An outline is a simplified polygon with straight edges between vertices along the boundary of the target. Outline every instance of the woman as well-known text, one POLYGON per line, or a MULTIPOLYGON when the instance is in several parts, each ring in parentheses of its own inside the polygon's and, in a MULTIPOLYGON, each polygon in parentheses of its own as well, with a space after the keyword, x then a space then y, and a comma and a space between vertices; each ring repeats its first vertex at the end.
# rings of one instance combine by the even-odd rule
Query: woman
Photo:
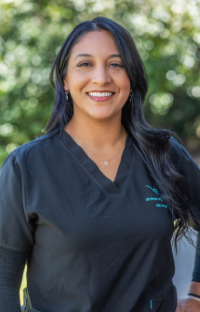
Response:
POLYGON ((147 84, 143 65, 133 41, 128 32, 118 24, 106 18, 98 17, 93 20, 81 23, 69 34, 55 60, 51 74, 51 82, 57 92, 52 114, 47 126, 45 135, 14 150, 6 159, 1 170, 0 184, 2 189, 0 205, 1 216, 0 220, 1 266, 7 280, 1 311, 19 311, 18 291, 25 262, 28 258, 28 290, 26 294, 25 311, 55 312, 84 312, 88 311, 103 312, 153 311, 174 312, 177 306, 176 289, 172 282, 174 271, 174 263, 170 242, 173 235, 175 244, 180 237, 185 234, 190 224, 195 229, 200 229, 200 196, 199 191, 200 173, 195 163, 181 144, 174 138, 175 134, 169 131, 150 127, 144 119, 142 106, 147 90, 147 84))

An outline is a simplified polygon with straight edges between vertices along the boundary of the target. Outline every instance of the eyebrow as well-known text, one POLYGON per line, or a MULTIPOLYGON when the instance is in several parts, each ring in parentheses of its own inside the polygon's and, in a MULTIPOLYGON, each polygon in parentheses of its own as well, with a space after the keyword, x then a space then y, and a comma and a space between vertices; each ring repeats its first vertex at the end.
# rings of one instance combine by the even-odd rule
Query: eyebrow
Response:
MULTIPOLYGON (((86 53, 82 54, 78 54, 75 58, 74 60, 79 57, 92 57, 92 55, 88 54, 84 54, 86 53)), ((119 54, 113 54, 111 55, 107 58, 120 57, 121 59, 121 55, 119 54)))

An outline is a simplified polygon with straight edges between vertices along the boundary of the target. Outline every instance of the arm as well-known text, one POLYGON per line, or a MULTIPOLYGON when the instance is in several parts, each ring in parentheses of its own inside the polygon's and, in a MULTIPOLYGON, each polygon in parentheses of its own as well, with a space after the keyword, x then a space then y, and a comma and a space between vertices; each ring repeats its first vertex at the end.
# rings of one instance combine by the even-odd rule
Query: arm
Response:
POLYGON ((195 258, 195 262, 192 277, 192 281, 191 281, 188 293, 190 294, 194 294, 195 295, 200 296, 200 232, 198 232, 197 243, 197 248, 195 258))
MULTIPOLYGON (((195 258, 195 262, 192 276, 192 280, 189 287, 188 294, 192 294, 196 295, 200 297, 200 232, 198 232, 197 243, 197 248, 195 258)), ((185 299, 178 300, 178 304, 176 312, 187 312, 191 311, 196 312, 200 311, 200 298, 196 297, 197 298, 190 296, 192 297, 188 297, 185 299)))
POLYGON ((28 221, 27 208, 27 193, 25 172, 21 167, 17 157, 13 154, 10 154, 4 162, 0 170, 0 312, 20 312, 19 290, 21 282, 23 271, 28 255, 29 250, 31 249, 34 243, 34 233, 28 221))
MULTIPOLYGON (((200 231, 200 188, 199 190, 200 182, 200 169, 197 163, 193 159, 186 149, 175 140, 176 139, 171 138, 171 146, 170 153, 172 160, 180 173, 185 177, 185 186, 184 195, 188 201, 191 209, 192 218, 189 219, 189 225, 196 231, 200 231), (180 159, 178 163, 177 164, 177 159, 180 159), (195 223, 193 222, 195 218, 195 223)), ((191 297, 188 297, 184 299, 178 300, 178 304, 176 312, 200 312, 200 301, 196 300, 200 298, 195 299, 191 297)), ((191 283, 189 288, 189 292, 200 296, 200 253, 196 252, 195 266, 191 283)), ((198 241, 198 248, 200 244, 198 241)))
POLYGON ((195 258, 195 262, 192 276, 192 280, 190 285, 188 293, 194 294, 200 296, 200 232, 198 232, 197 243, 197 248, 195 258))
POLYGON ((29 253, 21 253, 8 250, 0 247, 0 312, 20 312, 21 310, 20 306, 19 291, 23 273, 23 270, 29 253))

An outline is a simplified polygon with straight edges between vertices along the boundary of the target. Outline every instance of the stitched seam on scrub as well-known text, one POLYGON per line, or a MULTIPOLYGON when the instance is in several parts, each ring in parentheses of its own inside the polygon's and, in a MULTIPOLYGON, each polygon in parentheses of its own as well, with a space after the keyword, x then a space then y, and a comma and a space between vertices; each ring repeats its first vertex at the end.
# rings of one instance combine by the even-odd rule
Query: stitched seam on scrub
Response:
POLYGON ((180 155, 181 153, 180 158, 178 166, 179 168, 181 166, 181 162, 183 157, 182 148, 181 149, 180 147, 181 151, 180 155))
POLYGON ((135 154, 135 150, 133 153, 133 155, 131 161, 131 163, 129 167, 129 168, 125 181, 124 186, 121 193, 119 194, 110 194, 110 197, 119 197, 124 195, 127 183, 128 183, 128 177, 130 176, 131 170, 133 166, 133 161, 135 157, 134 158, 135 154))
POLYGON ((122 192, 115 194, 109 194, 106 190, 90 173, 79 161, 67 147, 60 141, 56 138, 60 144, 64 147, 71 156, 81 167, 89 176, 93 181, 94 182, 105 192, 108 197, 119 197, 123 195, 125 190, 125 187, 127 183, 128 177, 130 173, 130 169, 131 171, 134 155, 136 153, 133 153, 133 154, 130 167, 129 168, 127 175, 122 192))
POLYGON ((97 183, 100 188, 109 196, 109 194, 104 188, 88 171, 77 159, 65 145, 56 138, 60 144, 64 147, 71 156, 80 166, 90 177, 95 183, 97 183))
POLYGON ((16 154, 14 154, 16 158, 18 161, 22 174, 22 181, 24 181, 26 196, 26 205, 27 207, 24 207, 24 212, 25 218, 29 228, 30 228, 31 232, 33 232, 33 231, 29 224, 27 215, 28 211, 28 192, 26 181, 26 178, 24 173, 19 159, 16 154))
POLYGON ((28 249, 22 249, 13 247, 0 243, 0 247, 5 248, 3 249, 8 249, 12 251, 21 252, 26 252, 30 250, 28 249))

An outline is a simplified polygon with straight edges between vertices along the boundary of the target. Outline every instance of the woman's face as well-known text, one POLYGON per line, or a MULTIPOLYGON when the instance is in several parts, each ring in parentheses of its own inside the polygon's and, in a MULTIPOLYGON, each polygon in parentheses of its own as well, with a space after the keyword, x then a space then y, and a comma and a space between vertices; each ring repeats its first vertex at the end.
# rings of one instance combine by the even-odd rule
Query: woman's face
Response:
POLYGON ((90 32, 83 36, 78 43, 74 45, 69 60, 67 74, 64 80, 64 89, 69 91, 73 100, 74 114, 87 114, 87 116, 98 119, 107 119, 112 117, 117 114, 121 114, 121 110, 129 97, 131 91, 129 78, 123 66, 119 52, 114 39, 111 33, 105 30, 90 32))

